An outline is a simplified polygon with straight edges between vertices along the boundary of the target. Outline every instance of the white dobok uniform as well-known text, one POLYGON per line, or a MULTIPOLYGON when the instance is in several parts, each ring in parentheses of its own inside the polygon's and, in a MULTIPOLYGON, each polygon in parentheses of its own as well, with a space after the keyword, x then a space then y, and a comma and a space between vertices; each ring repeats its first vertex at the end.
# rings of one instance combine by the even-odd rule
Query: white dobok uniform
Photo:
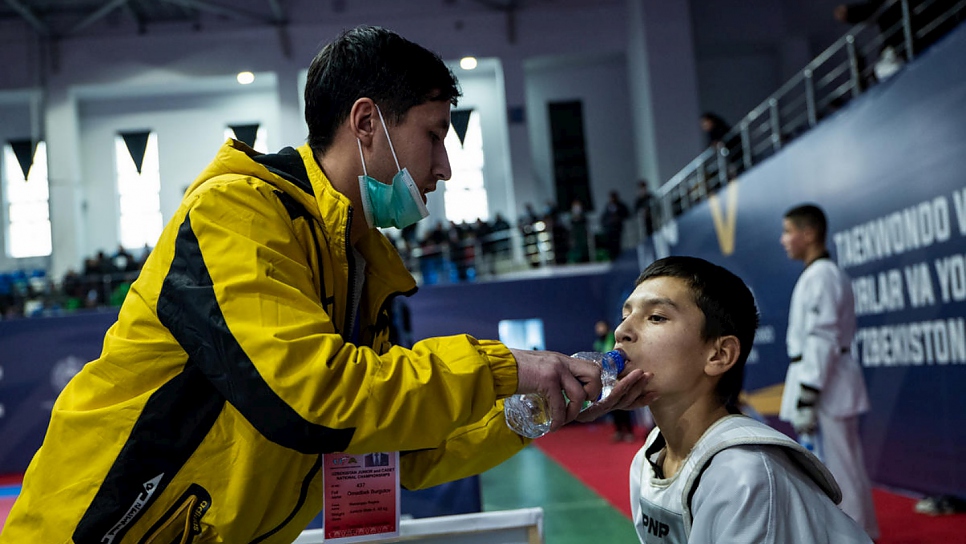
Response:
POLYGON ((797 407, 803 385, 820 391, 815 408, 819 427, 815 435, 815 452, 833 474, 841 487, 843 496, 841 508, 862 525, 874 539, 879 533, 871 492, 871 483, 865 467, 858 430, 858 416, 869 409, 868 394, 860 365, 850 354, 856 330, 854 299, 850 278, 829 258, 819 258, 805 268, 794 287, 790 303, 786 344, 790 362, 787 371, 779 418, 790 422, 797 407))
POLYGON ((634 524, 642 544, 727 543, 782 544, 832 544, 871 543, 870 537, 851 519, 834 505, 842 497, 834 478, 818 459, 793 440, 764 424, 742 415, 732 415, 721 419, 709 428, 699 440, 676 474, 669 478, 663 478, 659 468, 665 454, 664 440, 658 428, 653 429, 644 446, 635 456, 630 471, 631 502, 634 524))

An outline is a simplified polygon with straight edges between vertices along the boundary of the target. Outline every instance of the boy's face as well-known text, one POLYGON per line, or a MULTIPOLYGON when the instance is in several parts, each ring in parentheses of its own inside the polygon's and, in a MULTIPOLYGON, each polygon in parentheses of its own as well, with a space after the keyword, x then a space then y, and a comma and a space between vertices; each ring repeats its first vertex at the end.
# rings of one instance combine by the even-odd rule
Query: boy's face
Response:
POLYGON ((633 291, 624 304, 622 312, 623 318, 615 333, 617 343, 615 347, 625 354, 627 371, 638 368, 654 374, 647 387, 647 392, 656 391, 663 399, 688 392, 701 381, 708 358, 713 351, 713 343, 702 338, 705 316, 695 303, 689 288, 683 279, 672 277, 656 277, 644 281, 633 291))
POLYGON ((787 218, 783 219, 783 230, 780 239, 781 244, 785 250, 788 257, 794 260, 804 260, 809 241, 806 230, 797 226, 794 222, 787 218))
MULTIPOLYGON (((427 101, 408 110, 401 123, 387 126, 400 167, 408 169, 420 191, 425 203, 427 194, 436 190, 437 182, 451 178, 451 169, 444 141, 450 125, 450 103, 446 101, 427 101)), ((383 131, 379 129, 375 134, 385 152, 380 154, 382 160, 370 166, 370 175, 384 183, 391 183, 397 169, 383 131)))

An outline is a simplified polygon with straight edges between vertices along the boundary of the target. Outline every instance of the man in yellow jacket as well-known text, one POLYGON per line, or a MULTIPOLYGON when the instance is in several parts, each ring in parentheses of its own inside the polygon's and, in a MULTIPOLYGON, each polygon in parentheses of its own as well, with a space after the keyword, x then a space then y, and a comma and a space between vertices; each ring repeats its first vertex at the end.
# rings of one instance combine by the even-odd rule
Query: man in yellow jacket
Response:
MULTIPOLYGON (((84 367, 57 399, 44 443, 27 470, 22 490, 0 538, 3 543, 110 543, 291 542, 324 505, 320 472, 323 453, 401 451, 400 472, 404 487, 424 487, 482 472, 518 452, 527 442, 505 426, 501 399, 515 393, 538 392, 550 398, 556 428, 576 418, 582 401, 600 393, 599 373, 593 365, 554 352, 513 351, 500 343, 463 335, 423 340, 410 349, 390 346, 388 338, 392 297, 413 294, 417 287, 392 246, 376 227, 407 225, 425 216, 425 196, 451 175, 443 140, 459 93, 454 76, 436 55, 384 29, 361 27, 347 32, 322 50, 311 65, 305 94, 309 144, 262 156, 238 141, 229 141, 190 187, 125 300, 116 323, 107 331, 101 356, 84 367)), ((638 370, 625 377, 602 407, 580 419, 593 419, 603 410, 641 404, 645 376, 638 370)))

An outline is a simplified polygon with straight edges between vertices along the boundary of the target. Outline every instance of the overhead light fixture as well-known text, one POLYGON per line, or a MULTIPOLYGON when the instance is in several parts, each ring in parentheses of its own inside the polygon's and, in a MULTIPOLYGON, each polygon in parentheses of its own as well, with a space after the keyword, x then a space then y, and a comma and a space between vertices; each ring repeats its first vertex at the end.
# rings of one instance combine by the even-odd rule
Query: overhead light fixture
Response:
POLYGON ((236 78, 238 83, 244 85, 250 84, 254 81, 255 77, 253 73, 249 71, 242 71, 244 72, 239 72, 236 78))
POLYGON ((471 56, 465 56, 460 61, 460 67, 465 70, 472 70, 476 68, 478 64, 477 59, 471 56))

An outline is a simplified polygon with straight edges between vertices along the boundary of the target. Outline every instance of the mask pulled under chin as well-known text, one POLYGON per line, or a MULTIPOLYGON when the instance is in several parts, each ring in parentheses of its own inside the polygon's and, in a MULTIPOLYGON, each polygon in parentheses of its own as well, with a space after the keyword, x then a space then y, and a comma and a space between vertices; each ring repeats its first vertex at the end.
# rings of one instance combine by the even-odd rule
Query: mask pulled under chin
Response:
POLYGON ((359 176, 360 192, 365 216, 370 227, 395 227, 401 229, 411 225, 428 216, 429 212, 420 192, 408 170, 400 167, 381 109, 377 104, 376 109, 397 169, 390 186, 368 176, 361 141, 357 137, 357 142, 364 175, 359 176))
POLYGON ((368 175, 359 176, 360 191, 365 217, 370 227, 395 227, 400 229, 413 224, 428 216, 429 212, 416 185, 407 169, 403 168, 394 177, 391 185, 382 183, 368 175))

